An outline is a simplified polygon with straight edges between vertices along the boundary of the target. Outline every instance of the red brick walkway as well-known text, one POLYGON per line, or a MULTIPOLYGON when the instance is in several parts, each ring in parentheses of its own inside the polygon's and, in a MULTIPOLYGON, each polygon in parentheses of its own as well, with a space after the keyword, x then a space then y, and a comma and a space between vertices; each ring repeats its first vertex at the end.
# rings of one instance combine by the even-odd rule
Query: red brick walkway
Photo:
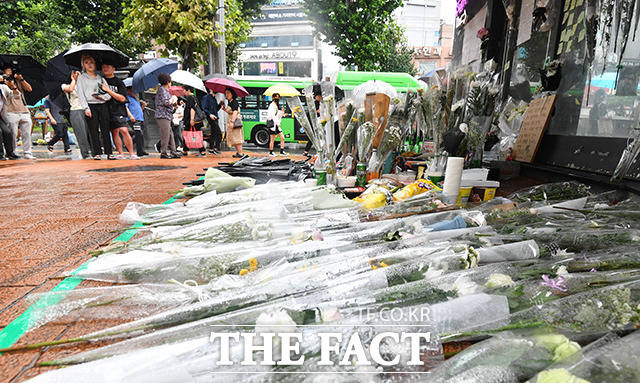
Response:
MULTIPOLYGON (((231 161, 230 152, 224 157, 190 158, 175 160, 162 160, 157 157, 138 161, 20 161, 0 162, 0 331, 27 308, 25 300, 30 294, 49 291, 60 282, 59 276, 65 271, 73 270, 89 259, 88 251, 109 242, 118 234, 112 232, 122 226, 117 219, 127 202, 162 203, 204 168, 215 164, 216 160, 231 161), (184 168, 159 171, 129 172, 93 172, 89 170, 130 166, 144 166, 149 165, 179 166, 184 168)), ((78 349, 59 347, 43 352, 33 351, 0 355, 0 382, 24 381, 42 371, 38 368, 30 368, 37 363, 78 349)), ((29 332, 19 340, 17 344, 31 343, 78 336, 114 324, 104 322, 82 321, 71 324, 50 324, 29 332)), ((80 287, 95 285, 84 281, 80 287)))

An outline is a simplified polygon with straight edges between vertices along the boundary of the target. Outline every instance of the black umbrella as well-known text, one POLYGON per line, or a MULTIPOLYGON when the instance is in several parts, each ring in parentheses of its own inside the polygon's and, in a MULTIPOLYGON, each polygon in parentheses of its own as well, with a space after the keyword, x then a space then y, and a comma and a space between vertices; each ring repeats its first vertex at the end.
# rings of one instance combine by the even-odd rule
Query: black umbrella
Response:
POLYGON ((34 105, 48 94, 43 81, 45 71, 45 67, 31 56, 25 55, 8 55, 4 54, 0 56, 0 68, 11 67, 14 74, 21 74, 26 81, 32 86, 32 92, 25 92, 24 96, 28 105, 34 105))
POLYGON ((71 49, 64 54, 65 62, 69 65, 77 67, 81 67, 81 60, 83 55, 87 55, 91 56, 96 60, 96 64, 100 65, 105 62, 113 65, 117 68, 128 66, 130 58, 123 53, 105 44, 99 43, 87 43, 71 49))
POLYGON ((49 60, 46 67, 46 71, 44 77, 44 83, 49 93, 50 99, 64 110, 68 110, 70 107, 67 97, 63 93, 61 86, 67 84, 71 81, 70 77, 71 71, 75 71, 80 70, 76 67, 67 65, 64 56, 66 51, 49 60))

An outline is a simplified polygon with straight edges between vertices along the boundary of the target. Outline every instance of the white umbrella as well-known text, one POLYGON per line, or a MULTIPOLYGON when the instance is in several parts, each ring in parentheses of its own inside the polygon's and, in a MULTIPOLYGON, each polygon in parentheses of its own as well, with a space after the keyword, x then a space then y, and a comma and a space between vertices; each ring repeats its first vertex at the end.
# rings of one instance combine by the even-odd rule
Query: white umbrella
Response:
POLYGON ((393 86, 388 83, 382 81, 376 80, 370 80, 353 89, 352 96, 353 101, 358 105, 363 105, 368 93, 383 93, 387 95, 392 99, 397 98, 397 92, 393 86))
POLYGON ((171 73, 171 78, 172 82, 178 83, 182 85, 186 85, 202 91, 206 93, 207 91, 202 80, 195 75, 189 72, 182 70, 177 70, 171 73))

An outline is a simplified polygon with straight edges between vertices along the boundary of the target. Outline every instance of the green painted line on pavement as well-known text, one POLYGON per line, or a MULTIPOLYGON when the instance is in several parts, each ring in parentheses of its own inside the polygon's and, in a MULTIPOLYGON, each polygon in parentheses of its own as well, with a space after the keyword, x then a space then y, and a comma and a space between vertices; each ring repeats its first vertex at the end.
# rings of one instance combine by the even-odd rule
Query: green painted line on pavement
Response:
MULTIPOLYGON (((84 280, 78 277, 67 277, 57 285, 47 294, 30 306, 19 316, 3 329, 0 332, 0 348, 7 348, 13 346, 30 328, 34 323, 40 320, 45 312, 45 308, 57 304, 65 297, 65 293, 74 289, 84 280), (50 294, 58 292, 60 294, 50 294)), ((131 228, 125 231, 115 238, 113 242, 127 242, 137 233, 138 229, 144 226, 142 223, 135 223, 131 228)), ((92 258, 70 273, 72 275, 86 269, 92 258)), ((162 204, 171 204, 177 200, 175 195, 162 204)))

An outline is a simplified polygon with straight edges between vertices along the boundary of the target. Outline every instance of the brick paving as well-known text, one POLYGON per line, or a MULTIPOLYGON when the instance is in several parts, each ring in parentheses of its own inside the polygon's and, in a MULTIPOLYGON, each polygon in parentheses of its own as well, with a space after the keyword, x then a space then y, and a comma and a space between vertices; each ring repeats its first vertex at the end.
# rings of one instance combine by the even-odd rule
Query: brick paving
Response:
MULTIPOLYGON (((47 292, 59 283, 64 272, 74 270, 89 259, 89 251, 110 242, 118 234, 114 231, 123 227, 117 219, 128 202, 161 203, 182 187, 182 183, 192 179, 206 167, 232 160, 230 151, 221 156, 202 158, 191 157, 175 160, 162 160, 156 157, 134 161, 52 160, 0 162, 0 330, 25 311, 29 304, 29 297, 35 293, 47 292), (161 171, 106 172, 92 171, 98 169, 151 165, 177 166, 181 168, 161 171)), ((0 355, 0 382, 16 382, 23 381, 42 372, 42 368, 34 367, 37 363, 72 353, 93 345, 77 345, 73 346, 0 355)), ((82 320, 72 323, 51 323, 26 333, 16 344, 23 344, 69 338, 114 325, 118 320, 82 320)), ((100 286, 98 282, 83 281, 79 287, 100 286)))

